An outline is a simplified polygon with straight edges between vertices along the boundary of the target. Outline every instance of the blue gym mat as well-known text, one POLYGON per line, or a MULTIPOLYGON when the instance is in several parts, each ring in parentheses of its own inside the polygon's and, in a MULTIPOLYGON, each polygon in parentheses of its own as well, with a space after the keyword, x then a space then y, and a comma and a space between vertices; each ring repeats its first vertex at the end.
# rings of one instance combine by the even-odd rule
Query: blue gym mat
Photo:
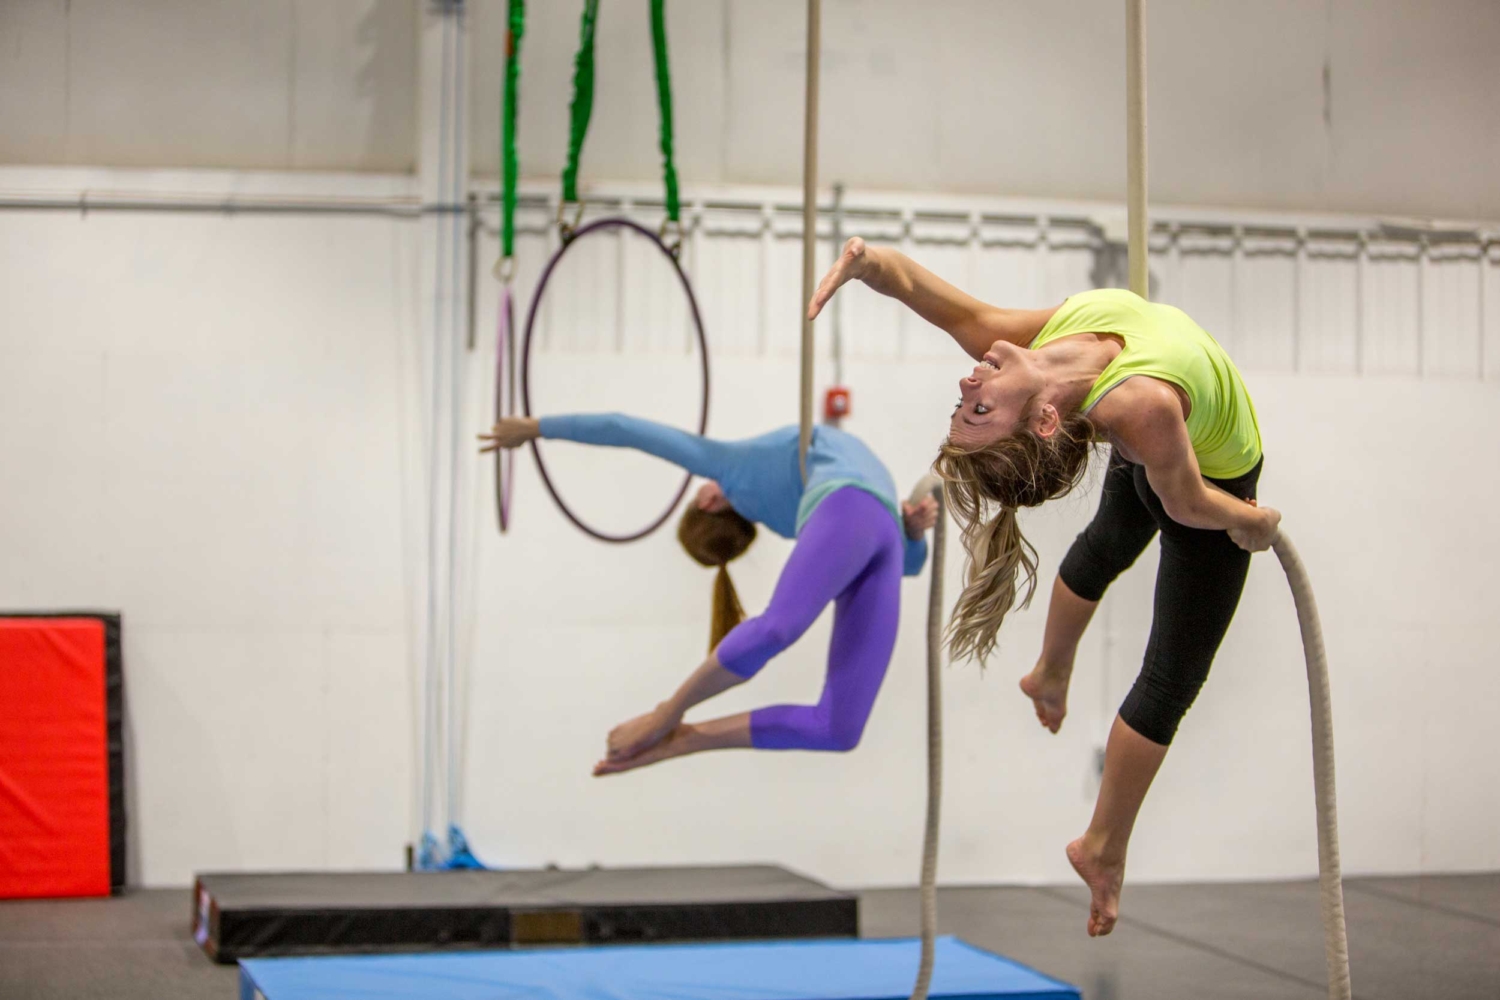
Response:
MULTIPOLYGON (((540 1000, 907 1000, 919 960, 919 941, 905 940, 849 940, 563 948, 538 950, 242 960, 241 1000, 540 1000)), ((1078 989, 947 936, 939 940, 931 997, 976 1000, 1051 1000, 1081 997, 1078 989)))

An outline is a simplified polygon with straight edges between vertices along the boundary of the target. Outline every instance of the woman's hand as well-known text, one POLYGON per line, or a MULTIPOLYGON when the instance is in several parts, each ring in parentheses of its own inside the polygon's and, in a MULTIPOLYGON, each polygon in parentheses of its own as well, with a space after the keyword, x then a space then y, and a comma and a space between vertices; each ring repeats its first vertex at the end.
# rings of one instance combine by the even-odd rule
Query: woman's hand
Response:
POLYGON ((493 452, 499 449, 512 449, 540 437, 539 422, 536 418, 515 416, 502 418, 499 422, 495 423, 489 432, 477 435, 478 439, 484 443, 480 449, 481 453, 493 452))
POLYGON ((850 281, 863 278, 869 267, 870 261, 864 240, 856 236, 847 241, 839 257, 818 285, 808 309, 808 319, 815 319, 840 286, 850 281))
POLYGON ((1278 534, 1281 517, 1280 512, 1272 508, 1260 508, 1256 500, 1250 499, 1245 502, 1255 509, 1255 516, 1242 525, 1227 530, 1232 541, 1242 549, 1252 552, 1259 552, 1270 548, 1278 534))
POLYGON ((904 501, 901 506, 905 531, 908 538, 912 540, 920 540, 926 531, 934 527, 938 513, 937 499, 928 495, 915 505, 904 501))

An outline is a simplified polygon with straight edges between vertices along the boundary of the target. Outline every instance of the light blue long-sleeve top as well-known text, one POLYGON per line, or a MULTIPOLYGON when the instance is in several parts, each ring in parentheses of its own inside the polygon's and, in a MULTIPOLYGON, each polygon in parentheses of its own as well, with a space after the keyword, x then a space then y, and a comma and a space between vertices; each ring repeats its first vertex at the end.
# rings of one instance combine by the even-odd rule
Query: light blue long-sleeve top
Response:
POLYGON ((842 487, 854 487, 872 494, 893 514, 905 544, 904 575, 916 575, 922 570, 928 552, 925 537, 913 540, 906 536, 893 478, 878 457, 856 436, 828 426, 815 427, 807 459, 807 483, 803 484, 798 461, 799 427, 789 425, 750 439, 729 442, 712 439, 639 418, 618 414, 578 414, 544 417, 538 422, 542 437, 596 445, 631 448, 659 457, 692 473, 718 482, 731 506, 745 518, 761 524, 783 537, 794 538, 823 499, 842 487))

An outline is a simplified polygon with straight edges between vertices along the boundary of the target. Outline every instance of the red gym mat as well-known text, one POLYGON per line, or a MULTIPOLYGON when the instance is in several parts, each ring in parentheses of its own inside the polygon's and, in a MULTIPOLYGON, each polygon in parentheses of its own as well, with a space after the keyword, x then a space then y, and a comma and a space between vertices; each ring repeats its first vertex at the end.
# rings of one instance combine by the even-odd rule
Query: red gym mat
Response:
POLYGON ((65 617, 0 617, 0 898, 109 895, 123 880, 123 836, 123 812, 118 803, 120 789, 111 772, 119 770, 118 757, 118 616, 65 617))

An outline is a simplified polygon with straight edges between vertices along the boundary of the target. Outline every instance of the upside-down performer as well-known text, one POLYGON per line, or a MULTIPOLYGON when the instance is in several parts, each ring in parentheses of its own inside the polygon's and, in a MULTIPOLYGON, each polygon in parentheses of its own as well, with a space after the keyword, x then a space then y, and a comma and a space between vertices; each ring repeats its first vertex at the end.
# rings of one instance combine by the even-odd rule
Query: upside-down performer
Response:
POLYGON ((857 746, 885 675, 897 634, 901 578, 920 572, 928 553, 924 533, 936 520, 936 502, 930 497, 915 505, 900 503, 890 474, 872 451, 853 435, 824 425, 814 429, 804 485, 798 458, 798 427, 785 427, 745 441, 719 441, 641 419, 612 414, 504 418, 481 437, 484 451, 516 447, 538 437, 633 449, 652 454, 707 479, 683 516, 678 536, 689 553, 703 565, 719 566, 710 653, 672 696, 652 710, 617 726, 609 735, 606 756, 594 767, 596 776, 615 773, 706 750, 736 748, 848 751, 857 746), (746 681, 805 632, 831 601, 835 609, 824 690, 815 705, 777 705, 698 723, 683 722, 685 713, 696 705, 746 681), (795 542, 765 612, 745 621, 725 566, 754 540, 756 522, 795 542))
POLYGON ((1181 721, 1201 687, 1238 604, 1252 553, 1269 548, 1277 532, 1280 513, 1255 504, 1263 453, 1255 411, 1241 377, 1225 351, 1182 311, 1112 288, 1074 295, 1057 307, 1035 310, 1001 309, 972 298, 892 249, 867 247, 857 238, 850 240, 808 304, 814 316, 842 284, 854 279, 895 298, 952 337, 979 365, 959 381, 960 397, 936 462, 969 555, 965 586, 948 627, 952 653, 984 658, 994 649, 1001 624, 1019 597, 1024 608, 1036 586, 1036 555, 1019 530, 1016 510, 1066 495, 1080 482, 1097 441, 1113 446, 1097 513, 1066 554, 1053 587, 1040 658, 1020 683, 1042 725, 1055 733, 1062 723, 1077 646, 1106 588, 1159 533, 1161 544, 1152 626, 1142 669, 1111 727, 1096 808, 1086 833, 1066 846, 1068 859, 1092 892, 1089 935, 1109 934, 1117 920, 1128 842, 1141 804, 1181 721))

